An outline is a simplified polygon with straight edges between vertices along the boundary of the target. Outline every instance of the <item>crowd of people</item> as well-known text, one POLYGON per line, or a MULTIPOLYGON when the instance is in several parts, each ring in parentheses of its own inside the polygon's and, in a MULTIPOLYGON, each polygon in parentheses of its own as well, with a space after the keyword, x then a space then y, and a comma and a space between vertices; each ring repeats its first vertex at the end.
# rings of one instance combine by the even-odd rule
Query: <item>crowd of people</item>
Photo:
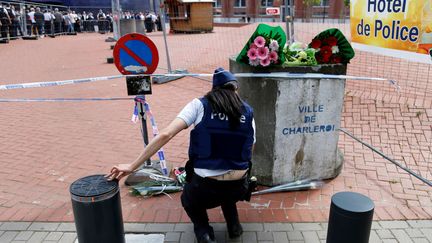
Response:
MULTIPOLYGON (((114 19, 112 13, 105 13, 100 9, 96 14, 84 11, 80 13, 70 10, 60 10, 57 8, 52 9, 48 7, 32 6, 23 7, 18 5, 8 4, 2 4, 0 1, 0 40, 13 39, 24 36, 36 36, 43 37, 46 35, 53 35, 80 32, 93 32, 97 31, 102 33, 109 32, 113 32, 113 23, 114 19)), ((162 30, 160 17, 153 12, 141 12, 125 11, 119 16, 123 19, 131 19, 144 20, 147 32, 162 30)))
POLYGON ((113 32, 113 18, 111 13, 104 13, 101 9, 95 16, 92 12, 86 13, 85 11, 80 13, 70 10, 60 11, 57 7, 53 10, 48 8, 33 7, 18 9, 13 5, 2 5, 0 2, 0 25, 1 39, 15 39, 20 36, 37 36, 42 37, 46 35, 81 32, 91 32, 95 31, 104 32, 113 32))

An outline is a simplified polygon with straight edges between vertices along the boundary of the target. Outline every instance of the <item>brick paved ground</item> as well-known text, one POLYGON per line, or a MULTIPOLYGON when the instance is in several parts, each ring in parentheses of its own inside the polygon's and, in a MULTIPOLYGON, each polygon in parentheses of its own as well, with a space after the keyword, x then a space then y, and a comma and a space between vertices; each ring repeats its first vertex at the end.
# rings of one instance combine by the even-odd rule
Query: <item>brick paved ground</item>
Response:
MULTIPOLYGON (((68 187, 75 179, 91 174, 106 173, 112 164, 129 162, 137 156, 143 145, 139 127, 129 121, 134 104, 129 101, 107 101, 102 102, 24 103, 1 103, 0 120, 0 208, 0 221, 44 221, 60 222, 73 220, 68 187)), ((346 190, 360 192, 372 198, 376 205, 375 220, 432 219, 432 193, 431 189, 341 133, 339 145, 345 156, 345 166, 341 175, 327 183, 321 190, 271 194, 254 197, 251 203, 239 203, 240 218, 244 222, 322 222, 327 220, 331 194, 346 190)), ((432 112, 428 97, 420 95, 408 103, 409 94, 391 93, 387 83, 380 83, 383 91, 388 90, 384 98, 375 94, 381 89, 374 85, 374 90, 369 90, 351 80, 347 85, 342 123, 342 127, 431 180, 431 174, 432 112)), ((48 38, 36 41, 19 40, 0 46, 0 84, 52 80, 60 80, 117 74, 115 67, 105 63, 105 58, 110 56, 110 43, 104 43, 105 35, 93 34, 76 35, 52 39, 48 38)), ((195 35, 180 34, 168 36, 173 68, 186 68, 192 72, 211 72, 217 66, 228 68, 228 56, 238 53, 255 26, 247 26, 242 28, 216 28, 214 33, 195 35)), ((153 86, 153 94, 148 99, 159 126, 164 127, 189 100, 205 93, 211 86, 205 79, 184 78, 173 82, 153 86)), ((121 186, 123 213, 126 222, 150 222, 170 223, 189 222, 179 203, 180 193, 172 194, 172 199, 165 196, 144 199, 128 195, 127 187, 121 186)), ((126 95, 124 80, 119 80, 34 89, 4 91, 0 92, 0 98, 73 97, 113 97, 126 95)), ((183 165, 187 158, 188 132, 184 131, 165 147, 167 160, 175 166, 183 165)), ((165 57, 161 32, 149 34, 162 51, 159 73, 165 72, 165 57)), ((223 218, 219 208, 209 212, 212 221, 222 222, 223 218)), ((349 70, 360 70, 364 64, 354 62, 349 70)), ((427 83, 423 92, 431 91, 427 83)), ((386 66, 378 66, 378 70, 385 70, 386 66)), ((419 70, 413 68, 412 75, 419 70)), ((366 58, 373 59, 373 55, 366 58)))

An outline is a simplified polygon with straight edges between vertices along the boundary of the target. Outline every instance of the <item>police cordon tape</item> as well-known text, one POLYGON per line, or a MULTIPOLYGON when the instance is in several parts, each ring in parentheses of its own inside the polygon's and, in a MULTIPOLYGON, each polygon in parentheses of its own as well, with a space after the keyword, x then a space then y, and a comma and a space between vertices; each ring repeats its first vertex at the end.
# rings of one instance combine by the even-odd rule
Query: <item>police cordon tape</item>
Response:
POLYGON ((108 98, 22 98, 0 99, 0 103, 3 102, 73 102, 98 101, 111 101, 128 100, 132 100, 135 98, 131 97, 112 97, 108 98))
MULTIPOLYGON (((207 74, 203 73, 173 74, 167 73, 169 74, 151 74, 129 75, 119 75, 88 78, 71 80, 38 82, 16 84, 0 85, 0 90, 7 90, 28 88, 49 87, 66 85, 70 84, 87 83, 89 82, 104 81, 126 77, 139 77, 141 76, 160 77, 211 77, 214 75, 211 73, 207 74)), ((254 77, 259 78, 274 78, 297 79, 301 78, 304 79, 343 79, 356 80, 379 81, 389 81, 390 84, 395 85, 399 92, 400 88, 394 80, 387 79, 383 78, 363 77, 344 75, 334 75, 315 73, 299 73, 277 72, 273 73, 234 73, 235 76, 239 78, 250 78, 254 77)))

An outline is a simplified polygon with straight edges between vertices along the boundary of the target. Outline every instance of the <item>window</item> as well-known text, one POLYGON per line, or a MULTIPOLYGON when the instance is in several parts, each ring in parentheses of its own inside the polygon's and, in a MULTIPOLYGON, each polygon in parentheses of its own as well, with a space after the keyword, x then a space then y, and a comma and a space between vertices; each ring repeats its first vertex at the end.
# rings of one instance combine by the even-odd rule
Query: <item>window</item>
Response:
POLYGON ((261 0, 261 6, 264 7, 273 7, 273 0, 261 0))
POLYGON ((173 13, 174 17, 179 19, 188 18, 188 17, 190 14, 190 8, 186 8, 185 5, 181 4, 179 5, 175 5, 173 8, 173 13), (188 12, 189 10, 189 14, 188 12))
POLYGON ((235 0, 234 7, 246 7, 246 0, 235 0))
POLYGON ((329 6, 329 0, 320 0, 320 6, 329 6))
POLYGON ((215 0, 213 3, 213 7, 216 8, 221 8, 222 6, 222 0, 215 0))

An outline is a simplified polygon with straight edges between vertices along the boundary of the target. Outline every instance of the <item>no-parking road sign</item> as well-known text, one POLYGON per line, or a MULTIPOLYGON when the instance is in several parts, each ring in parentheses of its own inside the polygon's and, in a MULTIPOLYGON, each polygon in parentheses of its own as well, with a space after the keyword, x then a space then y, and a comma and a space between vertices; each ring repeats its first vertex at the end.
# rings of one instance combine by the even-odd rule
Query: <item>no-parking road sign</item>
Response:
POLYGON ((158 64, 159 58, 158 52, 156 47, 154 43, 147 37, 143 35, 135 33, 132 33, 125 35, 118 40, 113 50, 114 62, 117 68, 121 73, 126 75, 135 74, 149 74, 153 73, 156 69, 158 64))

